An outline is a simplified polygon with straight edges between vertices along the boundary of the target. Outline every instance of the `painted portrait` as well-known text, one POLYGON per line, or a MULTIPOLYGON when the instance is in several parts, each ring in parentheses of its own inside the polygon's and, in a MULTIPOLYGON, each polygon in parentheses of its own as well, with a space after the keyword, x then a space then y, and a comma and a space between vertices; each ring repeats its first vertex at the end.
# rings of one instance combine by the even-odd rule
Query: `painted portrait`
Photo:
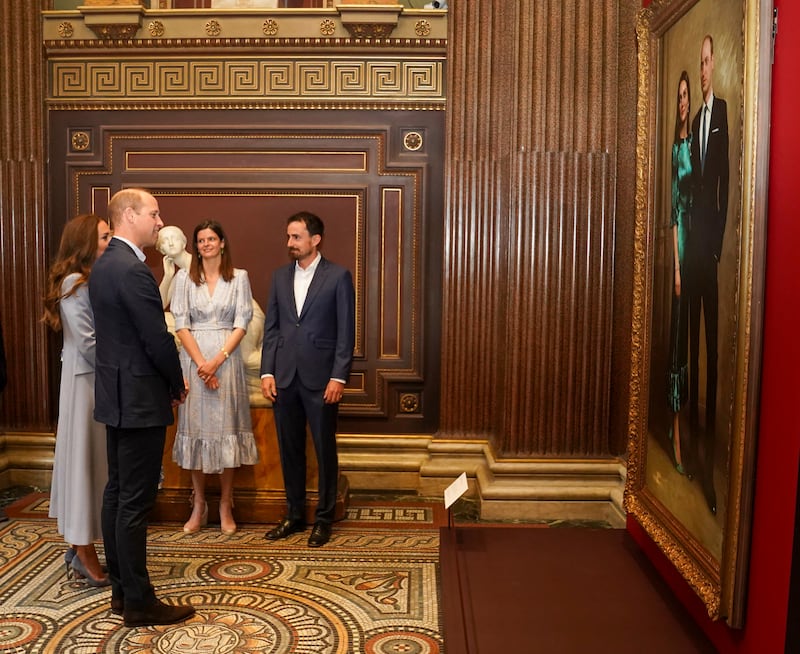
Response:
POLYGON ((742 86, 742 3, 699 2, 664 36, 662 85, 659 91, 660 114, 657 145, 652 316, 651 361, 649 389, 647 484, 656 496, 717 559, 721 558, 726 511, 734 386, 741 205, 740 157, 742 86))
POLYGON ((637 27, 639 50, 637 120, 637 174, 628 477, 624 505, 705 603, 710 616, 738 627, 743 619, 752 492, 760 363, 766 198, 758 189, 767 187, 766 170, 768 124, 771 3, 757 0, 726 2, 719 0, 656 0, 640 12, 637 27))

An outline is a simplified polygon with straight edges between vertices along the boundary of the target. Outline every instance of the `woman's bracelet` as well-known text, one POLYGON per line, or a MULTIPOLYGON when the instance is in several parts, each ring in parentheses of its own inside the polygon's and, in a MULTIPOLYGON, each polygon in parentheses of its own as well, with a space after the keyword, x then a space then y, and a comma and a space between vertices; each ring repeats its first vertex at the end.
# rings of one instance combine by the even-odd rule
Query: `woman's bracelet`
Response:
POLYGON ((230 355, 229 354, 225 349, 224 347, 220 349, 220 352, 224 355, 225 359, 228 359, 230 355))

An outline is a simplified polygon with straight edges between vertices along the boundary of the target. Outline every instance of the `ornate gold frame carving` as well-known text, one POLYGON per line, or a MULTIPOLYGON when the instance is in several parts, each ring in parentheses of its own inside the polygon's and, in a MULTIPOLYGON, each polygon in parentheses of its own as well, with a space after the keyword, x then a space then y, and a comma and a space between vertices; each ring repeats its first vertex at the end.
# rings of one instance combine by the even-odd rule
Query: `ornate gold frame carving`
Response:
POLYGON ((637 27, 639 47, 639 96, 637 108, 637 163, 632 342, 629 421, 629 458, 624 505, 703 601, 711 619, 724 619, 735 628, 743 625, 753 486, 760 360, 766 205, 772 1, 752 0, 721 5, 710 0, 657 0, 640 12, 637 27), (651 395, 665 366, 659 346, 664 342, 665 297, 672 297, 671 263, 665 264, 669 243, 671 155, 679 70, 687 70, 691 81, 691 118, 700 106, 699 53, 704 34, 715 36, 714 91, 728 101, 730 188, 724 250, 719 263, 721 327, 725 310, 730 343, 720 336, 717 434, 727 429, 728 453, 725 479, 720 479, 716 516, 710 512, 696 479, 692 481, 675 471, 670 442, 661 437, 662 425, 656 425, 659 398, 651 395), (727 85, 718 84, 721 74, 727 74, 727 85), (727 280, 729 288, 723 292, 722 280, 727 280), (722 308, 727 297, 734 303, 722 308))

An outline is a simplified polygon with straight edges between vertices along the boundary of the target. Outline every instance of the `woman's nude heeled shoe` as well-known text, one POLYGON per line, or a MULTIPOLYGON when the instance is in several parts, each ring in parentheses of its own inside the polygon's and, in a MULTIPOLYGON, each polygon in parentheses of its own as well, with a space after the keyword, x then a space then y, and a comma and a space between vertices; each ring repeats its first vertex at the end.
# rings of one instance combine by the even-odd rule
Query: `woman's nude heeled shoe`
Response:
MULTIPOLYGON (((199 526, 195 528, 188 525, 191 521, 191 516, 183 528, 184 533, 189 534, 198 532, 198 531, 208 524, 208 506, 207 502, 204 502, 203 509, 200 520, 199 526)), ((189 499, 192 506, 192 515, 194 515, 194 503, 193 497, 189 499)))
MULTIPOLYGON (((233 519, 232 512, 234 507, 234 503, 232 500, 230 504, 231 508, 231 515, 232 527, 226 529, 223 525, 221 516, 220 514, 220 526, 222 534, 228 536, 234 535, 237 531, 238 527, 233 519)), ((220 510, 221 508, 222 502, 220 502, 220 510)), ((221 514, 221 509, 219 513, 221 514)))

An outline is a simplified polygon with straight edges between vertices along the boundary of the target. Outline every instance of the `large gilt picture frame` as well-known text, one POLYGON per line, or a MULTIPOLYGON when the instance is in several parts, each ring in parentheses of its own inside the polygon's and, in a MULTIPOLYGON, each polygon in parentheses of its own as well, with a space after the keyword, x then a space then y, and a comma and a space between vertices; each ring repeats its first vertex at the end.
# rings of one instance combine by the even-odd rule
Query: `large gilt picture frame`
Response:
POLYGON ((638 54, 637 163, 632 344, 629 421, 629 457, 624 506, 699 596, 713 620, 723 619, 732 627, 743 627, 757 433, 765 250, 772 12, 772 0, 657 0, 640 11, 637 22, 638 54))

